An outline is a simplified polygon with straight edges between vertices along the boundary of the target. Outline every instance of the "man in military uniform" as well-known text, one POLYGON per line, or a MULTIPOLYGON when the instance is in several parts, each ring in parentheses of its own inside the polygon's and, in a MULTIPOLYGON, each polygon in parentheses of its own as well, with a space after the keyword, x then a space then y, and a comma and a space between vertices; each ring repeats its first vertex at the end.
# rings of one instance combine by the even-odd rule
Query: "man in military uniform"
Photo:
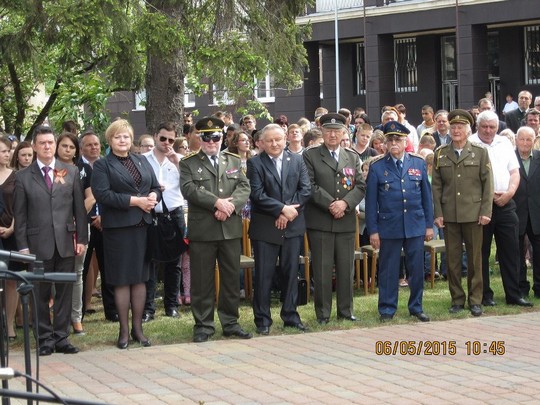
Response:
POLYGON ((311 251, 314 285, 314 300, 317 319, 320 325, 328 324, 332 305, 332 270, 335 266, 337 297, 337 318, 356 321, 353 311, 353 282, 354 240, 356 229, 355 208, 363 198, 365 193, 365 183, 362 176, 359 156, 354 150, 340 147, 340 141, 348 129, 345 125, 346 118, 340 114, 321 115, 320 120, 324 141, 322 145, 306 149, 303 154, 311 183, 312 195, 305 211, 307 230, 311 251))
POLYGON ((399 273, 402 248, 405 254, 405 263, 409 272, 408 281, 410 292, 408 307, 410 315, 423 322, 429 322, 429 317, 423 312, 422 303, 424 276, 423 272, 424 260, 424 240, 433 239, 433 209, 431 191, 425 162, 420 156, 405 152, 405 143, 409 130, 397 122, 390 121, 384 125, 383 130, 386 137, 387 153, 370 165, 367 181, 366 204, 366 224, 370 237, 372 248, 379 249, 379 299, 378 308, 381 321, 385 322, 392 319, 397 309, 399 273))
POLYGON ((487 150, 478 144, 473 144, 468 140, 474 120, 466 110, 457 109, 449 112, 450 133, 452 141, 436 150, 432 174, 432 183, 435 223, 439 228, 443 228, 446 252, 448 285, 452 299, 450 313, 463 311, 466 298, 461 282, 461 270, 462 244, 464 240, 467 253, 468 262, 467 283, 469 308, 473 316, 479 316, 483 313, 481 305, 483 292, 482 259, 483 225, 489 224, 492 213, 493 185, 491 165, 487 150))
POLYGON ((242 329, 238 323, 239 291, 240 293, 239 278, 242 226, 241 211, 249 196, 250 190, 248 180, 242 172, 240 159, 237 155, 220 150, 224 123, 216 117, 204 117, 196 123, 196 129, 200 132, 201 148, 199 152, 186 157, 180 162, 181 176, 181 191, 189 203, 188 226, 188 236, 190 243, 191 284, 191 307, 195 321, 193 342, 205 342, 215 333, 214 316, 215 286, 214 282, 216 258, 219 266, 220 291, 217 305, 218 313, 224 336, 233 336, 247 340, 253 336, 242 329))

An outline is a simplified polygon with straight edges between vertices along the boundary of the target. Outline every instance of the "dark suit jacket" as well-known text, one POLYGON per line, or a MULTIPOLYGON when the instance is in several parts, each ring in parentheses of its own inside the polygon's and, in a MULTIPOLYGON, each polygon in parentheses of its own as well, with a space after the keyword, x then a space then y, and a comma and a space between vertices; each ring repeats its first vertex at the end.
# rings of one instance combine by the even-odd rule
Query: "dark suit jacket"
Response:
POLYGON ((219 155, 219 171, 213 167, 205 153, 201 151, 195 154, 183 158, 180 163, 181 175, 180 181, 182 194, 189 204, 188 221, 188 239, 195 241, 215 241, 242 238, 242 224, 241 211, 246 204, 249 196, 249 183, 242 170, 239 156, 232 153, 223 151, 219 155), (232 196, 232 202, 235 206, 235 212, 225 221, 218 221, 214 216, 214 205, 218 198, 227 198, 232 196))
POLYGON ((366 186, 361 173, 360 160, 357 153, 351 149, 341 148, 338 162, 333 158, 325 145, 322 145, 306 149, 303 154, 310 179, 312 190, 312 196, 306 207, 305 215, 307 228, 321 231, 334 232, 356 232, 356 207, 364 197, 366 186), (336 220, 330 213, 328 208, 333 201, 338 199, 343 200, 349 205, 344 217, 336 220))
POLYGON ((56 159, 55 170, 67 170, 66 175, 62 177, 56 176, 51 191, 47 188, 42 171, 35 160, 29 167, 16 173, 16 182, 14 196, 15 235, 19 250, 27 248, 40 260, 48 260, 52 258, 56 249, 62 258, 74 256, 74 239, 75 233, 79 244, 88 244, 88 238, 86 212, 78 167, 70 165, 66 165, 56 159), (65 182, 58 181, 61 177, 65 182))
POLYGON ((520 166, 520 183, 513 198, 516 204, 516 210, 519 220, 519 234, 522 235, 525 233, 528 219, 530 218, 533 234, 540 235, 540 151, 533 149, 529 169, 529 175, 526 174, 523 166, 523 162, 518 152, 516 152, 520 166))
POLYGON ((146 158, 142 155, 130 154, 131 158, 141 175, 141 185, 137 187, 130 173, 114 155, 110 154, 94 163, 91 182, 92 190, 100 209, 100 213, 102 218, 101 223, 104 228, 113 228, 133 226, 138 224, 143 220, 150 225, 152 218, 151 213, 147 213, 137 207, 130 206, 130 197, 135 196, 147 197, 150 192, 156 192, 159 201, 161 197, 160 187, 153 170, 146 158))
POLYGON ((250 197, 252 205, 251 210, 251 217, 249 233, 251 239, 264 241, 275 244, 282 244, 284 239, 303 235, 305 231, 304 206, 311 196, 311 188, 308 174, 302 156, 285 150, 283 154, 282 165, 282 174, 280 178, 270 157, 264 152, 252 158, 247 161, 247 175, 250 182, 251 192, 250 197), (299 214, 283 231, 276 228, 275 221, 279 216, 284 205, 292 205, 300 203, 299 214))
POLYGON ((507 127, 511 129, 514 133, 517 133, 517 131, 522 124, 522 120, 524 117, 524 112, 523 112, 518 108, 509 112, 505 114, 505 120, 507 127))

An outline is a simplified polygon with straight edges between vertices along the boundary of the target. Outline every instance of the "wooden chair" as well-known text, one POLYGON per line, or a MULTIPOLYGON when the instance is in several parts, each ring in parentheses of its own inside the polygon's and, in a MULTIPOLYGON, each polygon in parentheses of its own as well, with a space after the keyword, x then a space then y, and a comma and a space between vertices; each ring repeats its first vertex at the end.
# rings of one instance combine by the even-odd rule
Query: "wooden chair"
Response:
POLYGON ((240 259, 240 268, 244 270, 244 283, 245 297, 250 300, 252 299, 253 289, 253 270, 255 263, 252 252, 251 242, 248 235, 250 219, 243 219, 242 246, 242 253, 240 259))
POLYGON ((424 242, 424 251, 429 252, 431 256, 430 259, 430 280, 431 288, 434 288, 435 277, 436 257, 437 253, 445 253, 445 245, 444 240, 440 239, 432 239, 432 240, 424 242))
POLYGON ((365 255, 363 261, 363 265, 365 277, 367 277, 368 271, 368 258, 371 258, 371 265, 369 291, 371 294, 375 293, 375 284, 377 268, 377 264, 379 251, 378 249, 374 249, 371 245, 366 245, 361 247, 361 252, 365 255))
POLYGON ((367 257, 367 253, 362 252, 360 245, 360 236, 359 232, 360 228, 360 220, 359 215, 356 215, 356 222, 355 245, 354 261, 355 273, 355 288, 358 289, 360 288, 360 260, 363 263, 367 263, 363 267, 363 276, 364 294, 367 295, 368 293, 368 280, 367 257))

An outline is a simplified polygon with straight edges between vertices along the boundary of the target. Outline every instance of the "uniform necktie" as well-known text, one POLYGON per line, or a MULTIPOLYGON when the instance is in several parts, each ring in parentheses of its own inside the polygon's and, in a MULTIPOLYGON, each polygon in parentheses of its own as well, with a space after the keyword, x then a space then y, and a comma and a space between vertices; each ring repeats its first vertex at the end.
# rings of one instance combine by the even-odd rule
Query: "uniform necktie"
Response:
POLYGON ((42 169, 44 173, 44 177, 45 183, 50 191, 52 190, 52 181, 49 175, 49 170, 50 172, 51 168, 47 166, 42 167, 42 169))
POLYGON ((460 155, 459 151, 455 150, 454 153, 455 151, 455 155, 458 160, 460 156, 460 155))
POLYGON ((402 173, 402 162, 399 158, 396 162, 397 169, 399 174, 401 175, 402 173))
POLYGON ((333 158, 337 161, 338 161, 338 157, 336 152, 334 151, 332 151, 331 154, 333 158))
POLYGON ((212 163, 215 169, 218 170, 218 166, 217 157, 216 155, 212 155, 211 157, 212 163))

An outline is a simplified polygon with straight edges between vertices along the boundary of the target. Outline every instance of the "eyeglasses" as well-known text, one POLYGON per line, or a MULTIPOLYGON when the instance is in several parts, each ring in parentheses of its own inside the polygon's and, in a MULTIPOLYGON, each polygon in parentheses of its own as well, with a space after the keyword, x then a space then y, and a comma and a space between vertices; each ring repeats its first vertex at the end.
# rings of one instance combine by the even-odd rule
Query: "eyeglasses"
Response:
POLYGON ((145 144, 140 146, 143 148, 152 148, 155 146, 151 144, 145 144))
POLYGON ((221 134, 219 133, 204 133, 200 135, 201 140, 204 142, 208 142, 212 141, 216 143, 220 141, 221 139, 221 134))
POLYGON ((8 135, 7 138, 12 142, 18 140, 16 136, 12 135, 8 135))
POLYGON ((160 142, 167 142, 172 145, 173 143, 174 145, 175 139, 171 138, 168 138, 164 136, 160 136, 159 138, 160 142))

